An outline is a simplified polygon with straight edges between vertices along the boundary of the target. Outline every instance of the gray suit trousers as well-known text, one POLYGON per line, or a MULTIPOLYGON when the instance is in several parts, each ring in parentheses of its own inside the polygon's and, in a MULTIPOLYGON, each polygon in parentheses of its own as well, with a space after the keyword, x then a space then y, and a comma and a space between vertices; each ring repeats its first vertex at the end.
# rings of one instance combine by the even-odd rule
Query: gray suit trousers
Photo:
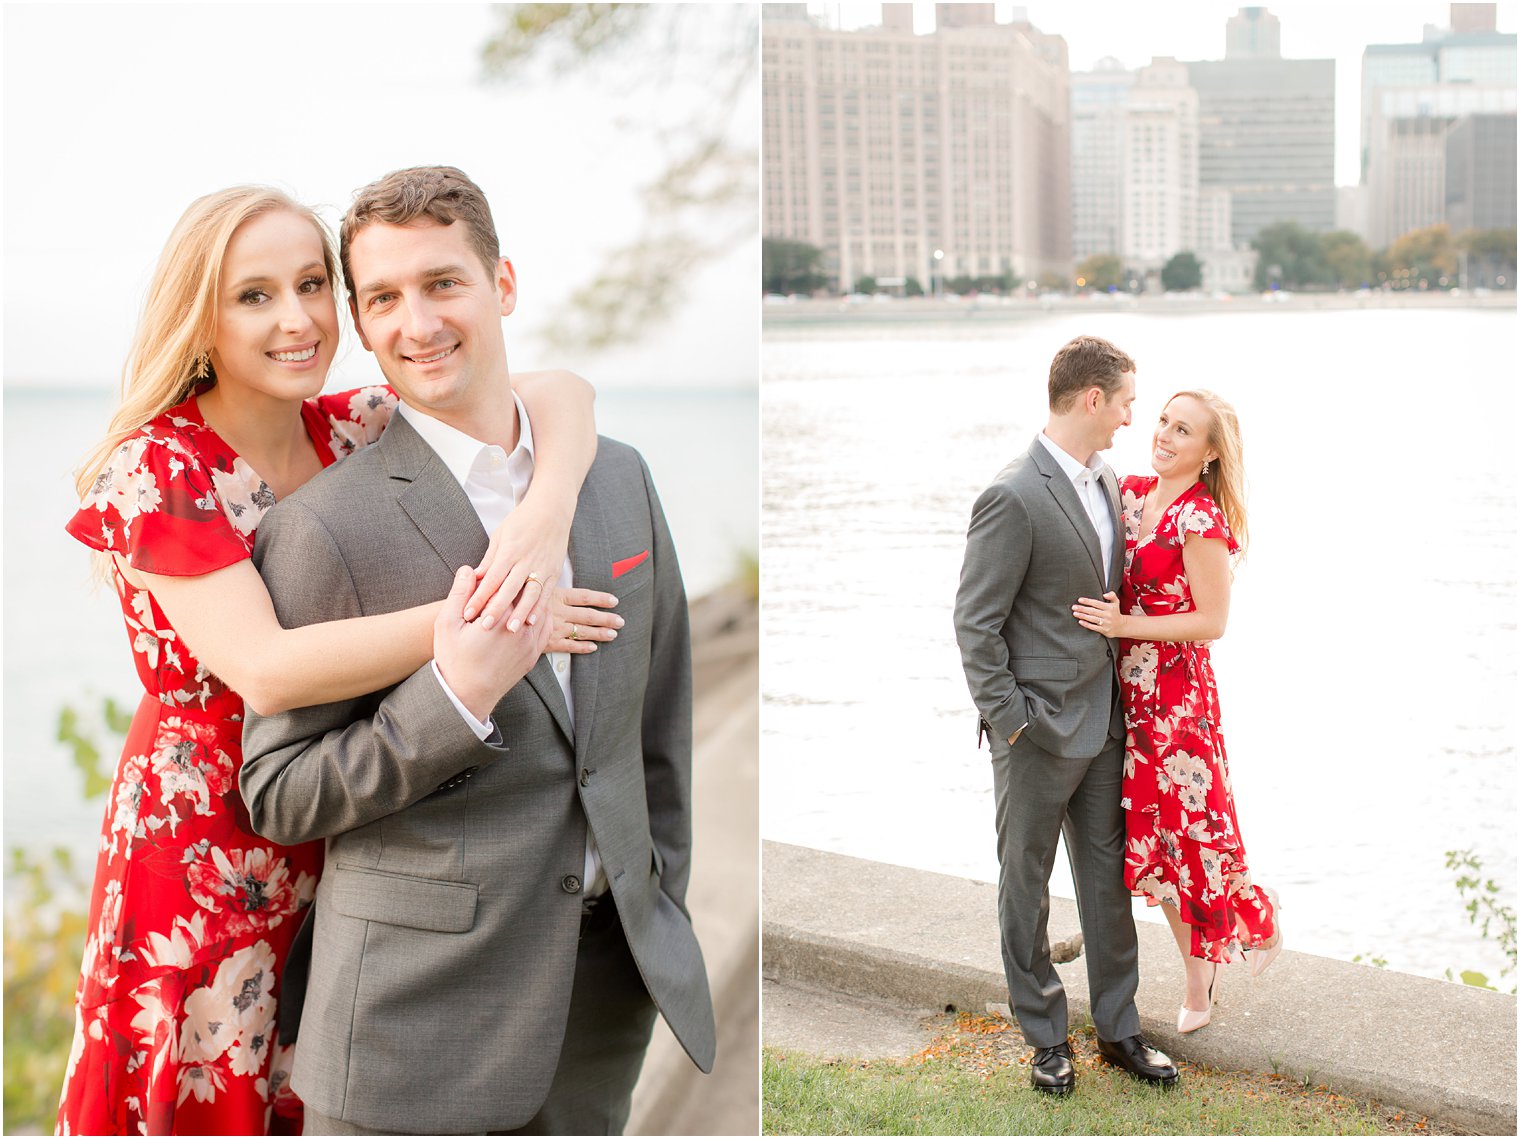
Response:
POLYGON ((1077 896, 1094 1025, 1101 1040, 1117 1041, 1141 1031, 1134 1000, 1138 984, 1138 946, 1124 875, 1125 827, 1121 799, 1123 744, 1115 739, 1092 759, 1070 759, 1048 753, 1022 735, 1012 746, 993 738, 992 755, 999 863, 998 904, 1003 958, 1012 1008, 1029 1045, 1051 1047, 1068 1039, 1066 996, 1051 960, 1048 935, 1049 883, 1060 835, 1064 833, 1077 896))

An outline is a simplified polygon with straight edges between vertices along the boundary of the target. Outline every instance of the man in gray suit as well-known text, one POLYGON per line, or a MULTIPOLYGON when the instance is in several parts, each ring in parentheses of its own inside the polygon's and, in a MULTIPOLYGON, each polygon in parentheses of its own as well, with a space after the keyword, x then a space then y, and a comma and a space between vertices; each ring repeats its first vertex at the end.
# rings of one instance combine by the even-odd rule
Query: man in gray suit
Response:
POLYGON ((1121 797, 1124 737, 1113 640, 1079 626, 1071 609, 1077 599, 1118 589, 1125 555, 1116 476, 1099 456, 1129 419, 1135 394, 1134 361, 1106 340, 1080 335, 1061 348, 1049 369, 1049 422, 1027 450, 1003 469, 975 503, 955 610, 956 632, 969 687, 991 747, 1000 869, 998 894, 1002 949, 1011 1003, 1027 1042, 1036 1048, 1030 1079, 1040 1091, 1061 1094, 1074 1088, 1065 994, 1050 959, 1048 886, 1060 833, 1065 835, 1083 930, 1092 1012, 1102 1056, 1140 1078, 1169 1085, 1178 1078, 1170 1059, 1142 1041, 1134 998, 1138 980, 1137 940, 1123 875, 1125 834, 1121 797))
POLYGON ((314 910, 312 958, 292 1085, 307 1104, 307 1133, 620 1133, 658 1008, 695 1063, 709 1072, 716 1042, 705 968, 684 904, 690 857, 690 651, 685 597, 673 547, 647 468, 633 449, 603 437, 579 498, 561 583, 616 593, 624 626, 595 653, 550 661, 545 622, 518 630, 462 620, 463 605, 491 530, 526 490, 533 463, 530 424, 510 385, 501 320, 515 305, 515 279, 480 189, 453 167, 400 170, 362 190, 342 223, 342 260, 357 329, 404 403, 378 443, 329 469, 268 513, 254 554, 286 627, 448 600, 435 628, 435 659, 395 687, 358 699, 249 720, 241 787, 255 830, 285 844, 327 838, 327 859, 314 910))

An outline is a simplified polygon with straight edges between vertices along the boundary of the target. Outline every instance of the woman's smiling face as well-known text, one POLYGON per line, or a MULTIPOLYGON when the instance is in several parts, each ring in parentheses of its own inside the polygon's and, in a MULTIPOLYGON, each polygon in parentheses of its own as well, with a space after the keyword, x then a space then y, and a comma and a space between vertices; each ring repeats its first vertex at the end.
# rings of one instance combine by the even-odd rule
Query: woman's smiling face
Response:
POLYGON ((1190 396, 1180 395, 1171 400, 1162 411, 1153 434, 1152 468, 1161 476, 1184 476, 1191 470, 1196 477, 1205 462, 1217 459, 1217 452, 1208 440, 1213 426, 1213 413, 1202 403, 1190 396))
POLYGON ((287 210, 270 210, 246 220, 232 235, 223 258, 217 305, 217 325, 211 357, 219 384, 239 384, 281 399, 305 399, 320 392, 336 352, 339 321, 320 236, 309 220, 287 210))

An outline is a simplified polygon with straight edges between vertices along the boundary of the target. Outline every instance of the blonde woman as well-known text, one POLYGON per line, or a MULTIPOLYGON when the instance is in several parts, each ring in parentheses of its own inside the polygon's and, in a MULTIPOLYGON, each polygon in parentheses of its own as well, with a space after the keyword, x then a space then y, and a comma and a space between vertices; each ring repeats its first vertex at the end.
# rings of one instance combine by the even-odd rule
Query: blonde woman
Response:
MULTIPOLYGON (((237 790, 243 706, 266 712, 353 697, 395 684, 429 661, 437 606, 283 630, 250 558, 258 523, 268 508, 335 460, 378 437, 397 402, 387 386, 320 395, 339 338, 336 259, 329 235, 312 212, 274 189, 241 186, 203 197, 187 208, 161 256, 125 370, 122 406, 78 477, 83 505, 67 526, 72 535, 107 557, 145 694, 131 726, 107 803, 76 1006, 76 1032, 57 1118, 60 1134, 301 1132, 300 1105, 285 1087, 290 1052, 275 1041, 282 971, 321 871, 322 843, 286 848, 253 834, 237 790)), ((590 388, 566 372, 513 377, 536 429, 538 459, 532 489, 493 537, 466 614, 514 628, 548 618, 542 584, 559 576, 579 487, 595 451, 590 388)), ((580 639, 603 638, 617 620, 579 614, 580 639)))
POLYGON ((1121 593, 1077 600, 1072 612, 1084 627, 1121 640, 1120 685, 1127 730, 1123 799, 1127 827, 1126 885, 1163 909, 1186 965, 1187 987, 1178 1018, 1178 1032, 1192 1032, 1209 1022, 1219 967, 1242 950, 1250 950, 1252 976, 1261 973, 1282 948, 1275 893, 1254 886, 1236 818, 1208 644, 1224 634, 1229 604, 1232 557, 1244 555, 1247 533, 1240 429, 1234 407, 1210 391, 1178 392, 1165 405, 1153 434, 1152 475, 1120 479, 1126 550, 1121 593))

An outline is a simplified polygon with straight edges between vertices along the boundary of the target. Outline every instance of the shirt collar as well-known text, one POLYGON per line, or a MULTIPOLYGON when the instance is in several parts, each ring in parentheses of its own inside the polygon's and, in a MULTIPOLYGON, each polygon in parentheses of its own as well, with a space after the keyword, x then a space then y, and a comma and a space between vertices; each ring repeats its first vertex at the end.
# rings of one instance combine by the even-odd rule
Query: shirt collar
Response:
MULTIPOLYGON (((403 400, 399 403, 398 412, 439 457, 460 485, 464 485, 478 461, 496 452, 505 453, 501 447, 485 443, 411 406, 403 400)), ((534 454, 532 433, 526 407, 514 390, 513 395, 518 417, 518 445, 507 459, 512 466, 520 465, 524 456, 531 472, 534 454)))
POLYGON ((1053 456, 1070 479, 1075 483, 1083 482, 1089 479, 1097 480, 1105 464, 1099 452, 1094 452, 1086 464, 1080 462, 1070 455, 1042 431, 1037 436, 1053 456))

